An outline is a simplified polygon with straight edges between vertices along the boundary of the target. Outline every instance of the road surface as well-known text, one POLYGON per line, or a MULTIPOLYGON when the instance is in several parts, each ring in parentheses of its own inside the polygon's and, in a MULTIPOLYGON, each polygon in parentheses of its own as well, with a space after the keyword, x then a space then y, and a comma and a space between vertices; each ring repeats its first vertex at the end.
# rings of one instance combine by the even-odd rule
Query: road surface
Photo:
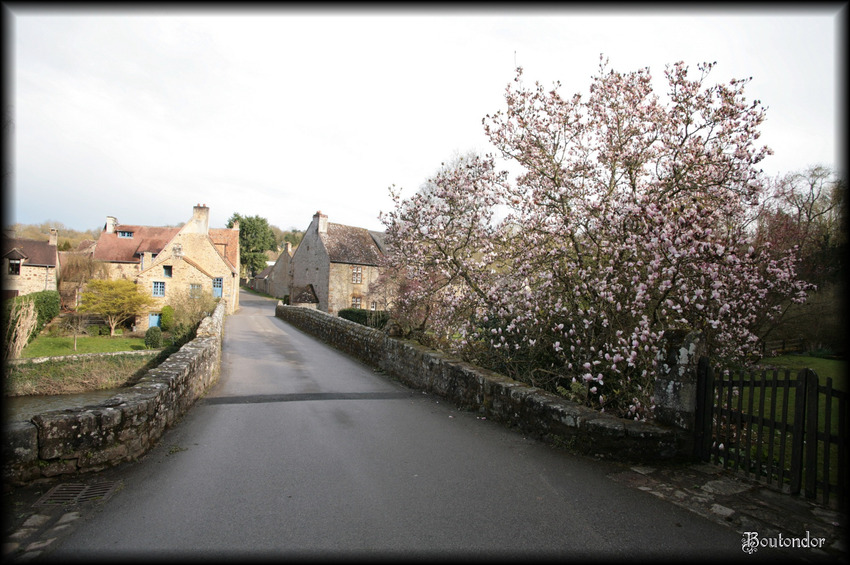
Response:
POLYGON ((274 317, 275 301, 242 292, 240 310, 225 320, 220 381, 145 457, 121 470, 121 488, 95 510, 77 520, 73 530, 50 550, 49 559, 128 558, 364 557, 593 558, 629 561, 655 557, 666 559, 740 559, 743 554, 738 533, 642 491, 613 481, 608 475, 624 470, 620 465, 576 456, 543 444, 473 413, 458 411, 450 402, 406 388, 274 317))

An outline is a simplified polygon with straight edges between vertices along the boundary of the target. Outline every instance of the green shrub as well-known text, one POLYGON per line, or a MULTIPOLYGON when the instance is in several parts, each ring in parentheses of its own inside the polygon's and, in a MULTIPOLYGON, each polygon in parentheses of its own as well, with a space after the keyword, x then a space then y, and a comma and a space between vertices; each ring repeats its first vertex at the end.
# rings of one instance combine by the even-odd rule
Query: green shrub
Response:
POLYGON ((38 324, 36 334, 48 323, 58 315, 60 311, 60 296, 58 291, 39 291, 25 296, 31 297, 34 301, 38 317, 38 324))
POLYGON ((389 318, 389 313, 385 311, 375 311, 363 309, 347 308, 339 311, 338 316, 365 326, 381 329, 385 326, 389 318))
POLYGON ((12 299, 4 301, 3 308, 3 327, 4 333, 8 325, 18 322, 9 318, 13 303, 19 303, 26 300, 34 302, 37 319, 37 324, 29 338, 29 343, 38 335, 45 326, 59 314, 60 306, 59 293, 56 291, 41 291, 21 296, 17 296, 12 299))
POLYGON ((91 336, 110 335, 110 329, 107 325, 99 324, 94 324, 86 327, 86 332, 91 336))
POLYGON ((193 327, 185 324, 179 324, 172 330, 172 341, 175 346, 180 346, 194 339, 196 331, 197 325, 193 327))
POLYGON ((174 309, 171 305, 167 305, 162 308, 161 312, 160 325, 162 331, 170 331, 174 327, 175 317, 174 309))
POLYGON ((145 344, 147 348, 152 349, 156 349, 162 347, 162 329, 158 326, 152 326, 146 331, 145 336, 145 344))

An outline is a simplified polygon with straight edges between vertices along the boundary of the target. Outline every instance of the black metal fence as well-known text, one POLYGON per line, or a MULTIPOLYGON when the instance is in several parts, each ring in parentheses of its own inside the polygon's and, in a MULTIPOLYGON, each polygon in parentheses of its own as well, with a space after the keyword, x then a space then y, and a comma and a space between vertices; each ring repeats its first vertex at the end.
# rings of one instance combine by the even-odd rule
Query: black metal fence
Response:
POLYGON ((713 368, 706 358, 701 358, 698 365, 696 427, 696 451, 701 458, 735 470, 792 494, 804 493, 805 497, 845 510, 848 463, 848 435, 847 424, 848 392, 834 389, 831 377, 822 382, 812 370, 804 369, 794 376, 791 370, 769 369, 731 372, 713 368))

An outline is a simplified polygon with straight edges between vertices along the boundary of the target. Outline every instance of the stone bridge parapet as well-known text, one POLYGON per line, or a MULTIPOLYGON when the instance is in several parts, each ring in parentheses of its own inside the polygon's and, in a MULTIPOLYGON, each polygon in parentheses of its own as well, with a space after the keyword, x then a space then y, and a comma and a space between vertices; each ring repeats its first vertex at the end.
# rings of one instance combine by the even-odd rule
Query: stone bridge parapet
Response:
POLYGON ((557 395, 467 363, 414 342, 389 337, 386 333, 313 309, 285 305, 278 301, 275 315, 338 349, 373 367, 378 368, 407 386, 438 395, 454 402, 459 408, 476 411, 489 418, 507 424, 550 443, 567 447, 575 452, 617 460, 637 462, 676 458, 687 453, 689 434, 673 427, 624 419, 571 402, 557 395))
POLYGON ((22 484, 44 477, 97 471, 141 456, 157 442, 167 428, 176 422, 218 379, 225 306, 223 299, 210 316, 202 321, 196 333, 197 337, 183 346, 157 367, 147 372, 134 386, 128 387, 117 395, 98 404, 79 408, 49 411, 35 416, 29 421, 8 423, 3 429, 3 478, 14 484, 22 484))

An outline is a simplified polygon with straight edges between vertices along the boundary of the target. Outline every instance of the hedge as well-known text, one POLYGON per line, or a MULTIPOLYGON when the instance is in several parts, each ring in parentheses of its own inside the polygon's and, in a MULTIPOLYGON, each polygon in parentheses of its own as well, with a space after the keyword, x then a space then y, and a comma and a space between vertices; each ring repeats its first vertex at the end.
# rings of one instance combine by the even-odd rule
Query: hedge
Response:
POLYGON ((352 321, 362 325, 379 329, 383 328, 389 319, 389 313, 386 311, 371 310, 352 308, 347 308, 339 311, 337 316, 352 321))
POLYGON ((4 332, 8 324, 16 323, 16 320, 9 320, 12 306, 15 302, 19 304, 26 300, 30 300, 34 302, 37 316, 37 324, 29 339, 30 343, 40 333, 44 326, 56 317, 60 311, 60 296, 58 291, 42 291, 16 297, 10 300, 6 300, 3 306, 3 328, 4 332))

